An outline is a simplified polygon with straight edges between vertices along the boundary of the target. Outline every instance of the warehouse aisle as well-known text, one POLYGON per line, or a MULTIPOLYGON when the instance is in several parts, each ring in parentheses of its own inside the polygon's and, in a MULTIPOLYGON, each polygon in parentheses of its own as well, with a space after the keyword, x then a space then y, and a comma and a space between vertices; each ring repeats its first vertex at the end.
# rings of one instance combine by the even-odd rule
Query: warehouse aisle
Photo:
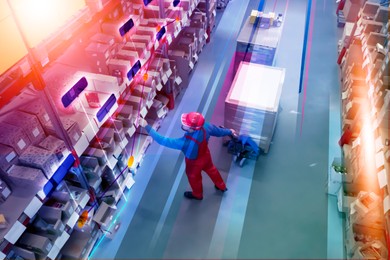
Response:
MULTIPOLYGON (((301 56, 306 5, 306 0, 268 0, 264 11, 286 12, 282 37, 278 48, 275 66, 286 68, 286 76, 281 99, 281 109, 274 138, 269 154, 260 157, 257 162, 249 161, 242 169, 231 162, 231 157, 222 146, 222 139, 210 139, 210 147, 216 165, 227 182, 229 191, 223 195, 215 191, 209 178, 204 177, 204 201, 191 201, 183 198, 183 193, 189 186, 184 173, 183 156, 177 151, 164 148, 154 142, 149 148, 142 166, 135 177, 136 183, 127 195, 127 201, 121 201, 121 214, 117 221, 121 223, 121 228, 112 241, 102 240, 92 255, 93 259, 111 258, 124 259, 157 258, 178 259, 277 258, 282 259, 301 258, 326 258, 329 251, 337 258, 343 258, 339 248, 328 249, 328 201, 325 188, 329 157, 329 132, 337 121, 330 121, 329 111, 339 113, 333 106, 338 93, 337 68, 335 63, 337 39, 335 24, 328 21, 335 21, 333 1, 317 0, 312 45, 312 53, 307 86, 304 117, 301 122, 303 95, 298 95, 298 88, 301 56), (303 121, 302 134, 299 128, 303 121)), ((207 45, 200 56, 187 91, 180 95, 181 102, 166 118, 159 132, 167 136, 178 137, 182 135, 180 127, 180 113, 196 110, 204 113, 207 119, 218 125, 223 124, 223 104, 229 85, 229 65, 235 50, 235 41, 244 19, 252 9, 257 9, 260 0, 243 1, 231 0, 212 36, 211 43, 207 45)), ((330 241, 339 241, 340 230, 333 227, 330 241)))
MULTIPOLYGON (((308 259, 327 258, 328 228, 328 200, 325 190, 328 170, 329 152, 329 113, 331 105, 330 96, 339 93, 338 74, 336 63, 337 37, 337 31, 334 14, 334 3, 326 0, 313 1, 314 12, 312 16, 313 20, 312 39, 308 44, 308 49, 311 49, 310 62, 306 87, 307 91, 302 90, 302 94, 298 96, 300 66, 293 65, 300 64, 301 56, 300 50, 295 48, 302 45, 302 39, 296 35, 303 34, 304 22, 304 14, 306 10, 306 1, 287 1, 289 5, 284 30, 278 52, 276 66, 286 67, 286 78, 282 94, 281 103, 282 111, 279 115, 278 123, 270 153, 257 161, 247 208, 238 257, 243 258, 251 257, 289 259, 293 258, 308 259)), ((332 233, 331 236, 342 236, 338 233, 332 233)), ((342 258, 342 251, 337 258, 342 258)), ((342 243, 339 238, 340 247, 342 243)))

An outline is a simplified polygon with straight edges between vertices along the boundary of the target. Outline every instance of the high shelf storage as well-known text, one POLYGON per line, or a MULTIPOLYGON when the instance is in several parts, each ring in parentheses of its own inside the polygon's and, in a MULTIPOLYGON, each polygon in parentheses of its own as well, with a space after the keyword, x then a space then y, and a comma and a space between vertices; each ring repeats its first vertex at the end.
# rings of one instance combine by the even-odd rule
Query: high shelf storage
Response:
MULTIPOLYGON (((339 63, 341 67, 342 86, 341 90, 343 135, 340 140, 343 150, 346 173, 342 175, 342 186, 338 193, 339 205, 339 210, 346 213, 345 241, 347 258, 360 259, 388 259, 388 250, 390 246, 390 195, 389 183, 390 177, 389 120, 390 102, 389 81, 389 8, 375 3, 366 2, 357 13, 357 17, 350 17, 350 21, 357 21, 350 23, 346 23, 340 44, 339 63)), ((346 1, 355 3, 356 1, 346 1)))
POLYGON ((138 126, 138 118, 145 118, 153 128, 158 129, 169 110, 175 106, 175 99, 187 86, 189 75, 209 37, 215 16, 215 0, 182 0, 176 7, 171 0, 154 0, 146 5, 140 0, 85 0, 86 5, 69 19, 68 23, 30 50, 29 54, 1 75, 0 104, 0 152, 0 174, 2 195, 0 201, 0 257, 24 259, 86 259, 96 242, 103 235, 114 236, 120 225, 110 225, 117 211, 116 205, 134 183, 133 178, 152 139, 138 126), (131 25, 121 37, 119 30, 124 24, 131 25), (131 157, 135 161, 128 166, 131 157))

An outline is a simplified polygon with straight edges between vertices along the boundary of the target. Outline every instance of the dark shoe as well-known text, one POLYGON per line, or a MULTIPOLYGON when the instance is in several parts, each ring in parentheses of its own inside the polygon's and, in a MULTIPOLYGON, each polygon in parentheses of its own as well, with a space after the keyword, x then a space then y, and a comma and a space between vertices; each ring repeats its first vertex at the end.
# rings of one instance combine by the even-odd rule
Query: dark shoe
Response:
POLYGON ((215 189, 216 189, 222 192, 225 192, 229 189, 226 188, 223 190, 219 188, 215 185, 214 184, 215 189))
POLYGON ((202 197, 200 198, 196 197, 191 193, 193 192, 187 191, 185 193, 184 191, 184 196, 189 199, 201 200, 204 198, 202 197))

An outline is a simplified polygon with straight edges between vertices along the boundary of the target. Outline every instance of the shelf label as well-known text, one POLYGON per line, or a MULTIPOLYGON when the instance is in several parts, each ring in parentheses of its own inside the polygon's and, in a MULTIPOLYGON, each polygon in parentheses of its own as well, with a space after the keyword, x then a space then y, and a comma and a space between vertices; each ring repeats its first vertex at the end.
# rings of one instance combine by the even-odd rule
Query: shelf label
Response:
POLYGON ((364 56, 367 58, 369 58, 369 52, 367 48, 365 48, 364 51, 364 56))
POLYGON ((348 98, 349 93, 349 89, 345 90, 347 91, 342 92, 342 99, 344 100, 348 98))
POLYGON ((17 220, 8 232, 4 237, 7 241, 13 244, 17 243, 16 242, 26 229, 26 227, 18 221, 17 220))
POLYGON ((204 36, 205 40, 209 39, 208 38, 208 35, 205 31, 204 36))
POLYGON ((376 113, 376 109, 377 108, 373 107, 370 113, 370 116, 373 118, 375 118, 376 113))
POLYGON ((384 199, 383 204, 384 212, 386 215, 387 211, 389 211, 390 207, 390 200, 389 196, 386 196, 384 199))
POLYGON ((26 145, 26 144, 23 139, 20 139, 17 143, 18 147, 21 149, 23 149, 26 145))
POLYGON ((173 73, 171 69, 172 68, 169 68, 166 73, 166 76, 169 78, 172 74, 173 73))
POLYGON ((71 216, 67 224, 70 228, 73 228, 79 217, 80 216, 76 213, 78 212, 74 212, 71 216))
POLYGON ((29 218, 33 218, 33 217, 38 211, 43 204, 38 198, 34 196, 34 197, 30 203, 26 208, 24 211, 24 212, 29 218))
POLYGON ((159 92, 162 88, 163 87, 161 83, 159 83, 156 87, 156 88, 159 92))
POLYGON ((371 73, 370 70, 367 74, 366 79, 366 80, 367 85, 370 81, 371 77, 371 73))
POLYGON ((191 60, 189 63, 189 66, 192 70, 194 68, 194 64, 191 60))
POLYGON ((364 61, 362 65, 363 70, 369 63, 369 59, 367 58, 365 59, 364 60, 364 61))
POLYGON ((172 43, 172 37, 169 33, 166 37, 167 41, 169 45, 172 43))
POLYGON ((167 83, 168 79, 168 77, 164 74, 162 77, 162 81, 164 85, 167 83))
POLYGON ((351 101, 347 103, 346 106, 346 112, 348 112, 352 106, 352 102, 351 101))
POLYGON ((385 152, 381 151, 377 153, 375 157, 376 167, 379 168, 383 166, 384 166, 385 161, 384 160, 384 153, 385 152))
POLYGON ((375 142, 376 152, 378 152, 383 148, 382 139, 381 137, 378 137, 375 142))
POLYGON ((373 97, 374 89, 372 85, 370 83, 370 87, 368 91, 368 97, 371 98, 373 97))
POLYGON ((358 146, 359 144, 360 146, 360 137, 356 138, 352 143, 352 148, 354 148, 358 146))
POLYGON ((387 170, 383 169, 378 173, 378 180, 380 188, 381 189, 386 186, 388 182, 387 178, 386 171, 387 170))
POLYGON ((182 80, 180 76, 177 76, 175 80, 175 82, 178 86, 179 85, 182 83, 182 80))

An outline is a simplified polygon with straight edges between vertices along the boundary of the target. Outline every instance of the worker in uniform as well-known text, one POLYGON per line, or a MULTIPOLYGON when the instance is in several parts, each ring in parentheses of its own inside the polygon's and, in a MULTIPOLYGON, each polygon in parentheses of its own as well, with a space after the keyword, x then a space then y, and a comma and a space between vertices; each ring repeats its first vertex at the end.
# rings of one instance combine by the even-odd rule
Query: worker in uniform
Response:
POLYGON ((140 118, 140 124, 158 144, 174 149, 181 150, 185 156, 186 169, 185 169, 188 180, 191 187, 192 191, 187 191, 183 194, 186 198, 199 200, 203 200, 202 171, 205 171, 214 183, 216 189, 223 192, 227 191, 226 185, 222 178, 218 169, 214 166, 208 146, 208 141, 211 136, 221 137, 236 134, 234 130, 222 128, 216 126, 210 123, 206 122, 202 114, 197 112, 193 112, 182 114, 181 118, 182 128, 185 132, 184 136, 180 138, 171 138, 165 137, 156 132, 144 119, 140 118))

